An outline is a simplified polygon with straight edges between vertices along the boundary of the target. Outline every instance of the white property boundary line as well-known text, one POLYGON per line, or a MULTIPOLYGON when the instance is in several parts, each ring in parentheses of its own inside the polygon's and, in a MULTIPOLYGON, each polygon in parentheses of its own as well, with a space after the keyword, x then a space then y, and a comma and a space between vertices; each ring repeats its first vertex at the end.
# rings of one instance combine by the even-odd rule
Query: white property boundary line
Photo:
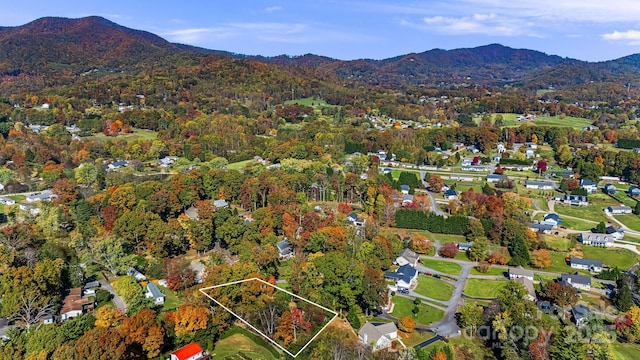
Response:
POLYGON ((287 290, 280 288, 261 279, 253 277, 248 279, 231 282, 213 286, 201 288, 198 290, 211 300, 233 315, 241 321, 289 355, 295 358, 306 349, 306 348, 338 315, 338 313, 314 302, 306 299, 287 290), (246 282, 255 280, 277 289, 306 302, 316 306, 335 315, 307 342, 295 355, 274 340, 262 332, 228 308, 206 293, 205 291, 208 290, 222 287, 246 282))

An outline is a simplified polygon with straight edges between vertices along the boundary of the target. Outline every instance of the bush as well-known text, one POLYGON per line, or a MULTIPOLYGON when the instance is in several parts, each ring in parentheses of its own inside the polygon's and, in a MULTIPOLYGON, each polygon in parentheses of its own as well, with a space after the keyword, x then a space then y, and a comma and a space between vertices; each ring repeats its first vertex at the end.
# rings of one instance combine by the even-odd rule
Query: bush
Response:
POLYGON ((458 251, 458 248, 456 243, 451 242, 446 244, 440 249, 439 254, 441 256, 449 258, 453 258, 457 255, 458 251))
POLYGON ((488 262, 484 261, 482 261, 475 267, 478 272, 482 273, 486 273, 490 270, 491 266, 488 262))

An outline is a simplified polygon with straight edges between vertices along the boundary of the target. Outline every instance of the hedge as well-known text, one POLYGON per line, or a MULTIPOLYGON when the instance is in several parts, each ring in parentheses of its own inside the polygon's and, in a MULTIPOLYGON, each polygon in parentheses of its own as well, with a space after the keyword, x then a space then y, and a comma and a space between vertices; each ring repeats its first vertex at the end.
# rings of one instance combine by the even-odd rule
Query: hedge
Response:
POLYGON ((418 210, 404 209, 399 209, 396 213, 395 219, 397 228, 401 228, 427 230, 433 233, 462 235, 466 233, 468 229, 469 221, 466 216, 456 215, 446 218, 440 215, 436 215, 435 213, 418 210))

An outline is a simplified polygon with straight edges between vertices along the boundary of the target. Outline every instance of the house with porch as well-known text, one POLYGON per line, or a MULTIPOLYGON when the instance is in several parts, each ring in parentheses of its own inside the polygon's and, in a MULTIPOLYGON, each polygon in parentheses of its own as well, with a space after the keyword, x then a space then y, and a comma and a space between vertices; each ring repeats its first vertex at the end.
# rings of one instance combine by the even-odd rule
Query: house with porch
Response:
POLYGON ((391 347, 393 340, 398 339, 397 328, 394 323, 384 323, 375 325, 367 321, 358 332, 358 339, 366 346, 370 346, 372 351, 387 349, 391 347))
POLYGON ((575 257, 571 257, 569 262, 571 268, 583 270, 587 270, 591 273, 601 273, 603 266, 601 261, 584 259, 575 257))
POLYGON ((610 247, 614 246, 614 239, 613 235, 588 232, 584 232, 579 235, 579 239, 582 244, 587 245, 603 247, 610 247))
POLYGON ((585 190, 588 194, 597 192, 598 188, 597 187, 597 183, 591 180, 587 179, 581 179, 580 182, 580 187, 585 190))
POLYGON ((409 289, 417 284, 417 280, 418 272, 414 267, 407 263, 407 264, 400 266, 395 272, 387 271, 383 274, 385 278, 391 279, 396 281, 396 287, 399 288, 409 289))
POLYGON ((529 189, 544 190, 553 190, 554 188, 554 184, 553 182, 545 181, 538 181, 530 180, 525 182, 525 187, 529 189))

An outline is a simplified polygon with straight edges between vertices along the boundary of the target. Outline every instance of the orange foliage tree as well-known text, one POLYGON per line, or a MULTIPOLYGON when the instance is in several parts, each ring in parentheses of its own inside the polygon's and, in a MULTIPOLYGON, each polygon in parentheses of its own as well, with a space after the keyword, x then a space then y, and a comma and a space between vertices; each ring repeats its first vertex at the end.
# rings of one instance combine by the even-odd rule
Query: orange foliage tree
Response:
POLYGON ((175 332, 177 337, 191 333, 197 330, 206 329, 209 316, 209 310, 205 308, 196 307, 189 305, 181 305, 178 310, 174 315, 175 325, 175 332))

